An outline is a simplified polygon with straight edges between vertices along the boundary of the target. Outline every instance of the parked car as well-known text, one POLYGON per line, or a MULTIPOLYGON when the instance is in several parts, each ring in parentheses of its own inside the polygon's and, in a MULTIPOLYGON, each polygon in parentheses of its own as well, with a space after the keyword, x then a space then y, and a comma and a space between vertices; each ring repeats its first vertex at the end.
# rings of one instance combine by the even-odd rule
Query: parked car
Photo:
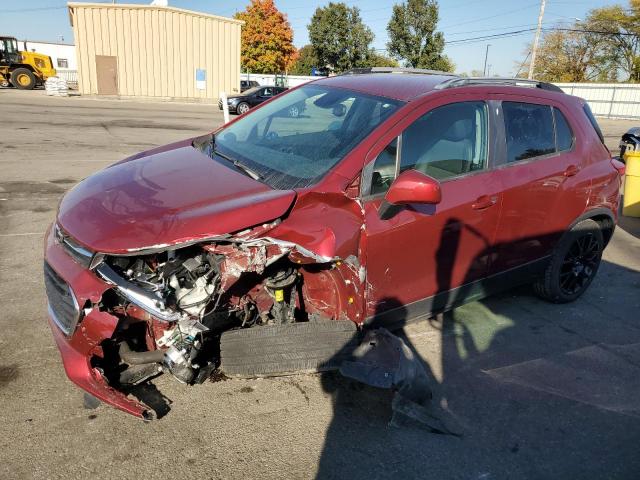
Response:
POLYGON ((622 136, 619 144, 620 152, 618 157, 621 162, 626 163, 625 158, 625 154, 629 152, 635 152, 640 151, 640 127, 633 127, 626 132, 622 136))
MULTIPOLYGON (((234 95, 229 95, 227 101, 230 113, 244 114, 252 108, 262 103, 287 90, 285 87, 263 86, 254 87, 240 94, 234 95)), ((220 111, 223 109, 221 98, 218 103, 220 111)))
POLYGON ((613 161, 587 103, 543 82, 502 79, 473 79, 403 70, 401 74, 372 71, 313 81, 275 98, 208 135, 171 144, 134 155, 83 180, 66 194, 45 240, 45 274, 50 324, 70 380, 100 400, 139 417, 152 418, 151 408, 126 394, 130 386, 157 375, 160 367, 185 383, 201 383, 215 368, 227 375, 267 375, 282 372, 336 368, 363 328, 401 325, 517 285, 531 283, 542 298, 558 303, 574 301, 586 291, 595 276, 617 220, 622 163, 613 161), (306 114, 291 118, 288 109, 303 103, 306 114))
POLYGON ((254 80, 241 80, 240 85, 240 89, 241 93, 246 91, 246 90, 260 86, 258 82, 254 80))

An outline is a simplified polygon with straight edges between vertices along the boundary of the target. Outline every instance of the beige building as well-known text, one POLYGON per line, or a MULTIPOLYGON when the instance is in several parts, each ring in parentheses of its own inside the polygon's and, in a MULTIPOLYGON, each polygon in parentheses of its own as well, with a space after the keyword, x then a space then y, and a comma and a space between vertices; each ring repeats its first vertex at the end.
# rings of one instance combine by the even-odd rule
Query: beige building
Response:
POLYGON ((240 75, 240 39, 242 22, 234 19, 168 7, 141 5, 82 3, 68 3, 70 19, 75 38, 80 93, 86 95, 117 95, 125 97, 150 97, 170 99, 193 99, 203 101, 215 101, 221 91, 231 93, 239 91, 240 75))

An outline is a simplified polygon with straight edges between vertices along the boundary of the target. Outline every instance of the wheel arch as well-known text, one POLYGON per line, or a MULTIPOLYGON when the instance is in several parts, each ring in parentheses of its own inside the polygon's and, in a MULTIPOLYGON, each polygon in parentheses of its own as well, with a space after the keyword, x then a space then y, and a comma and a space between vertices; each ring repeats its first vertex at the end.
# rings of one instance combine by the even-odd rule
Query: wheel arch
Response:
POLYGON ((585 212, 573 221, 568 227, 566 231, 569 231, 580 222, 587 219, 591 219, 595 221, 599 224, 603 234, 604 242, 604 246, 606 247, 613 235, 616 224, 616 218, 612 211, 606 208, 601 207, 589 210, 585 212))
POLYGON ((27 64, 21 64, 23 63, 19 64, 12 64, 9 70, 10 73, 20 68, 24 68, 30 70, 33 74, 37 73, 36 71, 31 65, 27 64))

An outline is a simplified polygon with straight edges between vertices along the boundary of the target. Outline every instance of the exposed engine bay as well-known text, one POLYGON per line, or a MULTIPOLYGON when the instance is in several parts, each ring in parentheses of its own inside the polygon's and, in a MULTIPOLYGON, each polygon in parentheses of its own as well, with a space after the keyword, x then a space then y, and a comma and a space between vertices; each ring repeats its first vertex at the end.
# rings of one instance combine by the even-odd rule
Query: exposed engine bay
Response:
POLYGON ((350 286, 351 280, 344 280, 343 275, 352 276, 353 268, 333 259, 325 259, 288 242, 262 237, 213 241, 154 252, 119 256, 102 256, 93 268, 96 274, 114 287, 103 294, 100 308, 120 319, 115 335, 103 345, 104 358, 95 361, 111 384, 128 385, 136 384, 167 370, 182 383, 199 383, 207 379, 220 365, 220 337, 225 331, 321 320, 346 319, 346 312, 340 310, 340 301, 324 292, 321 299, 313 293, 338 284, 350 286))

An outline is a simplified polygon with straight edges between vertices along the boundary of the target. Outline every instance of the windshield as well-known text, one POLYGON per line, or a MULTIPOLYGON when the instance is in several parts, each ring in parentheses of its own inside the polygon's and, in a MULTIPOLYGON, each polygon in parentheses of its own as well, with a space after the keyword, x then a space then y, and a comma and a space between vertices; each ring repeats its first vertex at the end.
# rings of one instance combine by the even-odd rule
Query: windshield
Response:
POLYGON ((249 168, 259 176, 261 181, 276 189, 302 188, 314 184, 367 136, 375 128, 390 116, 403 103, 396 100, 372 96, 348 90, 307 85, 279 97, 255 112, 240 119, 217 134, 214 139, 216 151, 226 158, 240 163, 249 168))

